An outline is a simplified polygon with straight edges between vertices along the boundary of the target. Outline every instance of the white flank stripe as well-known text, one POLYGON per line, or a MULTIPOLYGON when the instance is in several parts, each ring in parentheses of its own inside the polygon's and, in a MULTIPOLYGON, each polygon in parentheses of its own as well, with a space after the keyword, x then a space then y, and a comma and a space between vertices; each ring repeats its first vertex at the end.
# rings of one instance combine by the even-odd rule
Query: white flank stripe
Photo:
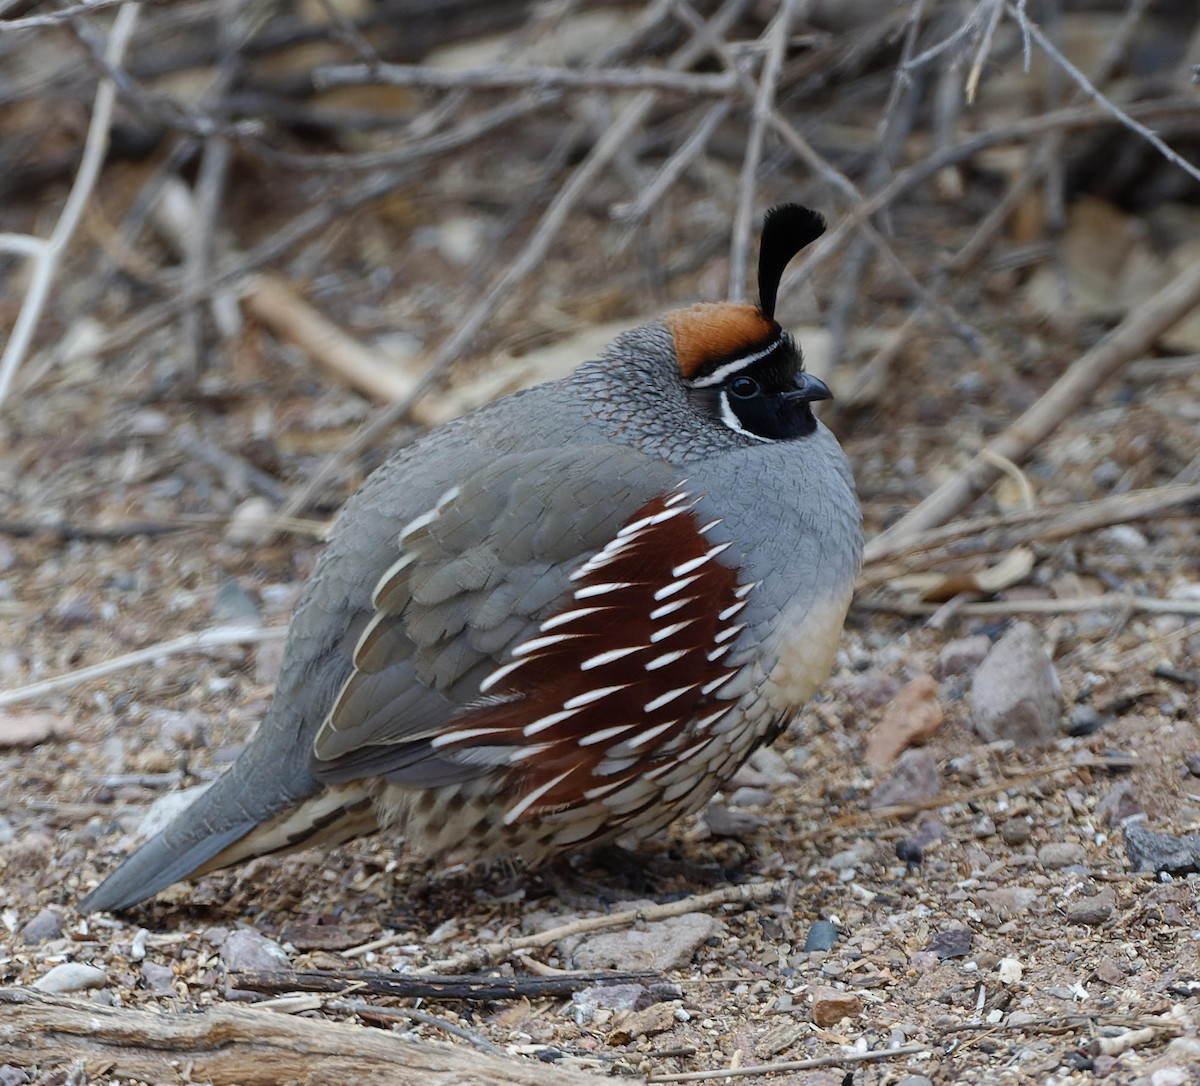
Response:
POLYGON ((378 606, 379 595, 395 576, 415 561, 415 556, 411 553, 405 553, 379 578, 372 595, 372 606, 378 606))
POLYGON ((633 582, 610 582, 585 587, 574 591, 574 599, 582 599, 602 595, 611 592, 633 587, 633 582))
POLYGON ((718 613, 718 621, 726 621, 731 618, 743 609, 744 609, 748 601, 743 600, 718 613))
POLYGON ((439 734, 432 739, 430 743, 431 748, 437 748, 483 736, 506 733, 510 730, 506 728, 491 727, 493 728, 462 729, 439 734))
POLYGON ((678 578, 690 573, 732 546, 732 542, 727 542, 710 548, 703 556, 689 560, 672 569, 672 576, 678 578))
POLYGON ((733 644, 726 644, 706 654, 706 659, 710 662, 714 662, 729 652, 733 644))
MULTIPOLYGON (((667 503, 668 507, 650 517, 650 525, 658 525, 664 523, 683 513, 687 512, 686 506, 676 504, 672 501, 667 503)), ((682 494, 678 500, 681 501, 687 497, 682 494)))
POLYGON ((654 594, 654 600, 659 601, 666 599, 682 590, 695 581, 699 579, 699 575, 694 575, 679 579, 666 586, 657 590, 654 594))
POLYGON ((777 349, 782 341, 781 337, 776 337, 767 347, 748 355, 742 356, 720 367, 711 374, 703 378, 686 382, 690 387, 697 388, 711 387, 722 382, 726 377, 743 369, 764 358, 777 349))
POLYGON ((611 694, 625 689, 630 684, 621 684, 595 689, 568 699, 564 704, 564 709, 578 709, 597 701, 611 694))
POLYGON ((538 637, 521 643, 512 650, 513 657, 525 657, 541 649, 547 648, 581 635, 561 633, 538 637))
MULTIPOLYGON (((687 492, 681 490, 671 495, 664 503, 667 508, 674 506, 681 502, 686 500, 689 496, 687 492)), ((687 481, 686 479, 681 481, 681 485, 687 481)))
POLYGON ((646 671, 652 671, 668 665, 687 655, 690 649, 682 649, 666 653, 659 656, 648 662, 644 666, 646 671))
POLYGON ((697 684, 693 683, 673 690, 659 696, 643 706, 643 711, 647 713, 651 713, 684 694, 696 688, 697 684))
POLYGON ((585 671, 617 661, 631 654, 642 650, 645 646, 634 646, 607 651, 592 657, 584 661, 579 665, 581 670, 585 671))
POLYGON ((364 645, 366 641, 378 627, 380 623, 393 617, 380 612, 375 612, 363 630, 356 643, 351 659, 357 664, 364 645))
POLYGON ((620 780, 607 784, 599 786, 587 790, 583 793, 583 797, 588 800, 595 800, 625 785, 629 781, 625 780, 620 780))
POLYGON ((706 696, 714 692, 727 683, 733 678, 733 674, 729 674, 718 678, 708 683, 701 687, 701 694, 706 696))
POLYGON ((723 518, 716 518, 698 529, 699 534, 704 535, 723 522, 723 518))
POLYGON ((628 741, 626 745, 631 748, 636 748, 644 745, 679 723, 679 720, 672 720, 663 724, 657 725, 642 732, 632 739, 628 741))
POLYGON ((574 771, 574 767, 568 769, 550 781, 536 789, 509 810, 503 820, 506 825, 511 825, 518 820, 525 811, 544 795, 560 783, 574 771))
POLYGON ((480 684, 480 693, 486 693, 494 686, 520 667, 530 661, 523 659, 518 659, 505 664, 487 676, 480 684))
POLYGON ((669 772, 677 766, 673 759, 653 769, 645 771, 642 775, 643 779, 649 780, 653 780, 669 772))
POLYGON ((551 749, 553 745, 552 743, 542 743, 538 744, 528 744, 524 746, 514 748, 509 755, 508 760, 511 765, 521 761, 535 758, 544 752, 551 749))
POLYGON ((437 500, 435 504, 435 510, 440 513, 444 509, 460 495, 460 487, 454 486, 442 494, 437 500))
POLYGON ((746 624, 736 624, 719 631, 714 637, 714 643, 720 644, 734 637, 739 633, 746 628, 746 624))
POLYGON ((540 718, 524 727, 522 733, 526 737, 530 737, 548 729, 573 716, 579 711, 576 707, 556 712, 540 718))
POLYGON ((549 618, 540 624, 539 630, 545 632, 605 609, 601 607, 586 607, 571 610, 549 618))
POLYGON ((650 640, 653 643, 657 643, 670 637, 694 623, 696 619, 690 619, 685 621, 673 624, 665 627, 657 631, 651 635, 650 640))
POLYGON ((675 756, 677 760, 682 761, 694 756, 712 743, 714 737, 708 737, 702 741, 680 752, 675 756))
POLYGON ((424 513, 418 516, 402 527, 399 533, 398 538, 402 545, 407 537, 413 534, 420 529, 429 525, 441 514, 436 508, 424 513))
POLYGON ((709 727, 722 717, 726 715, 734 706, 728 705, 723 708, 701 719, 695 723, 696 730, 703 730, 709 727))
POLYGON ((605 547, 590 558, 570 575, 569 580, 574 581, 581 579, 587 575, 611 563, 621 556, 625 550, 633 544, 635 540, 623 539, 617 539, 608 543, 605 547))
POLYGON ((652 611, 649 616, 652 621, 657 620, 683 608, 688 604, 695 601, 696 597, 688 597, 666 604, 652 611))
POLYGON ((591 734, 580 740, 578 745, 584 747, 603 743, 629 730, 636 725, 626 724, 607 728, 591 734))
POLYGON ((762 581, 755 581, 739 587, 734 594, 736 599, 743 599, 748 596, 752 590, 760 585, 762 581))

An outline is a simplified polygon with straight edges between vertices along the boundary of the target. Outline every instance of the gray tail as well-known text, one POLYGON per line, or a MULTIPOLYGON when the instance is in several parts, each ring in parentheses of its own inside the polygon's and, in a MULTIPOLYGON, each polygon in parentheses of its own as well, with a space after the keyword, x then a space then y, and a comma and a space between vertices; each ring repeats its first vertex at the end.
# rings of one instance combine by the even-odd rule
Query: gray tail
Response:
POLYGON ((179 880, 270 853, 293 850, 319 843, 334 845, 377 828, 369 800, 361 783, 353 782, 325 789, 309 776, 290 790, 275 782, 267 789, 252 771, 246 772, 243 758, 158 834, 143 844, 77 906, 81 913, 123 910, 150 897, 179 880))

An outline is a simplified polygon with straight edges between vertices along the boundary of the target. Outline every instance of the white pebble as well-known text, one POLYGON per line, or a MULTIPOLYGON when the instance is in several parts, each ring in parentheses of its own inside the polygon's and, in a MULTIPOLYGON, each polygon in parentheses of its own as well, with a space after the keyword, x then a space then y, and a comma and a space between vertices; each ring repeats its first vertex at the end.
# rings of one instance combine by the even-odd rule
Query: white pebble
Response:
POLYGON ((997 964, 997 971, 1000 981, 1005 985, 1019 982, 1022 978, 1023 968, 1019 961, 1010 957, 1005 957, 997 964))
POLYGON ((54 994, 62 994, 90 989, 103 988, 109 983, 106 972, 100 968, 82 963, 69 962, 56 965, 32 984, 34 988, 54 994))

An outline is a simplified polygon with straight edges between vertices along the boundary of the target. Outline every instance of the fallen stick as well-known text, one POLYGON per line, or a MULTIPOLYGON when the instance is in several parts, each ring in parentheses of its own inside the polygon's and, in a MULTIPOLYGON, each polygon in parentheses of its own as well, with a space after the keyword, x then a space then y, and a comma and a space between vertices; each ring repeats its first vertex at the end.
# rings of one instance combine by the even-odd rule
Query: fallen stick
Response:
POLYGON ((1002 472, 993 460, 998 458, 1020 464, 1069 415, 1089 400, 1101 384, 1128 362, 1143 356, 1154 341, 1200 304, 1200 263, 1195 263, 1125 318, 1125 320, 1071 365, 1059 380, 1024 414, 973 458, 966 468, 935 490, 899 521, 872 541, 873 549, 892 545, 918 532, 945 523, 979 497, 996 481, 1002 472))
POLYGON ((50 995, 28 988, 0 988, 0 1049, 6 1062, 48 1069, 50 1059, 61 1066, 81 1060, 89 1075, 154 1082, 204 1082, 219 1086, 275 1086, 283 1081, 305 1084, 352 1083, 356 1086, 573 1086, 595 1086, 595 1076, 531 1061, 500 1058, 460 1047, 407 1041, 382 1030, 320 1019, 311 1019, 226 1004, 176 1013, 112 1007, 50 995))

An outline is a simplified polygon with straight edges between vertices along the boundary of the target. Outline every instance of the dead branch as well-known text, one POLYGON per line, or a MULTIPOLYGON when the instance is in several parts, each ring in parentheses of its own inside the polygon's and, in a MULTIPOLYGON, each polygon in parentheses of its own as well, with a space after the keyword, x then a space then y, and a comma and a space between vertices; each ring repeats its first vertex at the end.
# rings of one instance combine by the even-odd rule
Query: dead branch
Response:
POLYGON ((1154 341, 1200 304, 1200 263, 1186 269, 1071 365, 1067 371, 1035 404, 979 453, 963 471, 946 482, 873 542, 874 548, 884 547, 924 529, 943 524, 987 490, 1002 472, 988 453, 1019 464, 1072 412, 1088 401, 1102 383, 1117 372, 1127 362, 1142 357, 1154 341))
POLYGON ((1116 524, 1185 513, 1200 501, 1200 484, 1156 487, 1083 503, 1012 512, 958 521, 911 536, 892 537, 878 536, 867 544, 860 588, 884 582, 901 575, 938 567, 946 563, 982 555, 1006 553, 1015 547, 1038 541, 1046 542, 1073 537, 1116 524))
POLYGON ((526 1060, 502 1059, 460 1047, 414 1043, 377 1029, 226 1004, 174 1015, 112 1007, 49 995, 27 988, 0 988, 0 1047, 9 1063, 45 1066, 48 1055, 63 1063, 81 1059, 92 1074, 156 1082, 178 1082, 185 1067, 188 1081, 203 1081, 219 1086, 274 1086, 283 1081, 309 1086, 337 1082, 379 1086, 540 1086, 594 1086, 595 1077, 526 1060))
POLYGON ((627 910, 596 917, 584 918, 535 934, 482 945, 471 951, 449 958, 430 963, 425 970, 431 973, 452 974, 494 966, 521 950, 540 949, 569 936, 683 915, 694 912, 708 912, 725 905, 749 905, 771 900, 785 891, 791 880, 779 879, 737 886, 728 886, 716 891, 663 904, 627 910))
POLYGON ((298 992, 340 993, 364 991, 396 998, 477 1002, 491 1002, 524 998, 565 997, 586 986, 625 983, 642 983, 660 978, 650 973, 633 971, 579 972, 560 973, 552 976, 515 976, 404 974, 371 970, 285 970, 281 971, 247 971, 228 974, 236 989, 270 994, 298 992))

